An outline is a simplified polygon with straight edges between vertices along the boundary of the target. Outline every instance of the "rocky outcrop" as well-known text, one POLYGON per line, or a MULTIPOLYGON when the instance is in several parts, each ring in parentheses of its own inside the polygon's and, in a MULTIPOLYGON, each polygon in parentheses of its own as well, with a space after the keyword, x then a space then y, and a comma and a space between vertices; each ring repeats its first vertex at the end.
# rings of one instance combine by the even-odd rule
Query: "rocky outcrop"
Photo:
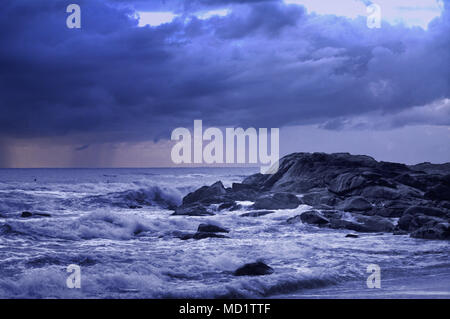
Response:
POLYGON ((347 229, 360 232, 394 232, 398 234, 405 232, 417 238, 430 238, 446 239, 446 223, 450 223, 450 164, 436 164, 424 163, 412 166, 396 163, 378 161, 368 156, 343 153, 328 154, 322 153, 294 153, 281 158, 277 173, 268 175, 254 174, 244 179, 242 183, 235 183, 229 188, 225 188, 220 181, 210 186, 205 186, 187 195, 183 200, 183 204, 176 208, 174 215, 184 215, 205 216, 217 211, 224 213, 242 208, 236 201, 253 201, 254 203, 249 209, 254 211, 240 215, 245 217, 252 216, 261 216, 276 209, 295 209, 301 204, 311 205, 314 210, 309 211, 288 220, 288 223, 300 222, 318 226, 340 229, 347 229), (390 218, 400 218, 395 226, 390 218))
POLYGON ((288 193, 271 193, 257 198, 252 208, 255 209, 294 209, 298 207, 302 203, 296 195, 288 193))
POLYGON ((226 191, 221 181, 219 181, 210 186, 204 186, 193 192, 185 196, 182 201, 184 205, 189 204, 202 202, 200 203, 214 203, 218 201, 220 202, 222 197, 221 196, 225 195, 226 191))
POLYGON ((240 267, 236 270, 233 272, 234 276, 254 276, 269 275, 273 273, 274 272, 273 268, 260 261, 258 262, 246 264, 240 267))

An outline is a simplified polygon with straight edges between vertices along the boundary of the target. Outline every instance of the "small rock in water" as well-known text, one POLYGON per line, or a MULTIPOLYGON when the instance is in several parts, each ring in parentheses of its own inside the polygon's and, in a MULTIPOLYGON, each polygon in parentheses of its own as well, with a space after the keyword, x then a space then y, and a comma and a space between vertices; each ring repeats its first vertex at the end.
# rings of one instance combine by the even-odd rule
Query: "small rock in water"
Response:
POLYGON ((274 211, 254 211, 252 212, 246 213, 239 215, 242 217, 256 217, 263 216, 269 214, 274 213, 274 211))
POLYGON ((21 217, 23 218, 27 218, 33 216, 33 214, 31 212, 25 211, 21 213, 21 217))
POLYGON ((359 238, 359 236, 355 234, 348 234, 344 237, 349 238, 359 238))
POLYGON ((216 225, 210 224, 205 224, 203 223, 198 226, 197 232, 203 232, 214 233, 221 232, 228 233, 229 231, 227 229, 220 227, 216 225))
POLYGON ((328 224, 329 222, 329 220, 328 220, 322 216, 316 211, 306 211, 300 215, 300 219, 301 219, 303 223, 311 224, 316 225, 321 225, 328 224))
POLYGON ((192 238, 198 240, 208 238, 229 238, 229 237, 222 235, 214 233, 208 232, 198 232, 194 234, 192 238))
POLYGON ((262 262, 256 262, 254 263, 250 263, 243 266, 237 269, 233 274, 235 276, 255 276, 268 275, 273 273, 274 272, 273 268, 269 267, 269 266, 262 262))
POLYGON ((206 216, 213 215, 215 214, 211 212, 206 209, 206 207, 200 204, 196 204, 192 205, 187 205, 181 206, 176 208, 174 213, 171 215, 175 216, 177 215, 196 216, 206 216))
POLYGON ((46 213, 33 213, 26 211, 25 211, 21 213, 21 217, 23 218, 27 218, 35 216, 46 217, 51 217, 51 215, 46 213))
POLYGON ((297 215, 293 217, 287 219, 286 222, 289 224, 299 223, 301 220, 301 216, 299 215, 297 215))

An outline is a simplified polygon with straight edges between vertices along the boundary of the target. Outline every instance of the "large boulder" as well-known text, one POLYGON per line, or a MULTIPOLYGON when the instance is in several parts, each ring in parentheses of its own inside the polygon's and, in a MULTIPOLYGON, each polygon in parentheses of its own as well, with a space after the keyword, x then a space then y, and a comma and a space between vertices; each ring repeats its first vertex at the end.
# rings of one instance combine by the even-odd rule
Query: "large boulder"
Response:
POLYGON ((361 196, 365 198, 376 199, 383 199, 392 200, 397 199, 401 197, 401 194, 395 189, 384 186, 369 186, 371 187, 367 187, 361 192, 361 196))
POLYGON ((355 215, 355 217, 358 222, 363 224, 366 228, 368 232, 391 232, 395 229, 395 225, 389 219, 381 217, 382 216, 369 216, 355 215))
POLYGON ((432 224, 437 223, 445 221, 444 220, 438 217, 424 215, 422 214, 415 215, 409 214, 404 214, 399 220, 397 225, 399 229, 412 232, 426 225, 431 223, 432 224))
POLYGON ((445 222, 432 222, 425 225, 411 233, 411 237, 418 238, 427 239, 431 239, 450 240, 450 224, 445 222))
POLYGON ((200 188, 195 191, 190 193, 184 197, 182 201, 183 205, 201 202, 204 203, 214 203, 224 201, 220 198, 227 193, 226 190, 221 181, 219 181, 209 186, 204 186, 200 188))
POLYGON ((325 205, 329 206, 333 206, 339 204, 341 201, 336 195, 328 191, 327 189, 323 188, 324 189, 319 189, 313 190, 305 194, 301 197, 302 202, 307 205, 309 205, 315 207, 321 207, 325 205))
POLYGON ((450 217, 449 213, 445 210, 433 207, 417 206, 414 206, 410 207, 404 211, 404 215, 422 215, 438 217, 443 218, 448 217, 446 218, 450 217))
POLYGON ((175 216, 179 215, 194 216, 207 216, 214 215, 214 213, 210 212, 204 205, 198 204, 193 204, 191 205, 183 205, 179 207, 176 208, 174 213, 171 215, 175 216))
POLYGON ((293 209, 298 207, 302 203, 296 195, 288 193, 274 193, 272 194, 264 195, 264 196, 257 198, 253 206, 253 209, 293 209))
POLYGON ((363 197, 359 196, 354 196, 356 197, 351 197, 346 199, 340 206, 340 209, 351 212, 354 211, 367 211, 372 209, 372 204, 367 200, 363 197))
POLYGON ((236 270, 233 272, 234 276, 254 276, 269 275, 273 273, 275 271, 271 267, 262 262, 256 262, 254 263, 249 263, 244 265, 240 267, 236 270))
POLYGON ((304 223, 316 225, 324 225, 329 223, 329 220, 320 215, 320 213, 316 211, 307 211, 303 213, 300 216, 301 221, 304 223))
POLYGON ((441 183, 431 188, 424 194, 425 198, 427 198, 433 200, 442 200, 450 201, 450 185, 447 185, 443 183, 441 183))
POLYGON ((339 195, 343 195, 348 193, 356 189, 361 188, 365 186, 370 182, 365 177, 356 173, 350 172, 348 173, 344 173, 339 175, 331 181, 328 188, 331 192, 339 195))
POLYGON ((360 232, 392 232, 395 228, 393 223, 387 219, 379 216, 374 216, 354 215, 354 220, 349 220, 333 218, 330 219, 330 227, 337 229, 346 229, 355 231, 360 232))

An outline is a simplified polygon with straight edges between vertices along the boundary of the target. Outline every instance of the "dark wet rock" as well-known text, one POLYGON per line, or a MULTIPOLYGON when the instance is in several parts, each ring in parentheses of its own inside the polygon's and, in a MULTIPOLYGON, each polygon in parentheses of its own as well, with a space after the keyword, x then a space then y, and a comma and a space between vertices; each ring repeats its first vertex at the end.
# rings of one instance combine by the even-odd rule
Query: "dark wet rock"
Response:
POLYGON ((342 210, 351 212, 354 211, 367 211, 372 209, 372 206, 370 202, 363 197, 359 196, 355 196, 357 197, 351 197, 346 199, 340 206, 342 210))
POLYGON ((258 217, 274 213, 274 211, 266 210, 263 210, 259 211, 253 211, 246 213, 241 214, 240 216, 243 217, 258 217))
POLYGON ((206 203, 210 203, 221 202, 220 197, 226 194, 226 190, 223 185, 221 181, 219 181, 209 186, 204 186, 200 188, 195 191, 190 193, 183 198, 183 204, 189 204, 201 202, 206 203))
POLYGON ((257 198, 253 206, 254 209, 293 209, 298 207, 302 203, 296 195, 288 193, 273 193, 275 194, 270 194, 257 198))
POLYGON ((252 185, 243 183, 232 183, 232 191, 237 192, 248 192, 246 191, 257 192, 258 190, 258 188, 252 185))
POLYGON ((379 203, 379 205, 373 208, 371 212, 371 215, 376 215, 384 217, 393 218, 401 217, 405 211, 406 210, 411 206, 411 203, 409 202, 404 201, 400 200, 387 200, 379 203))
POLYGON ((344 237, 349 238, 359 238, 359 236, 355 234, 348 234, 344 237))
POLYGON ((404 173, 394 178, 394 180, 398 182, 399 183, 412 187, 419 189, 422 189, 423 185, 423 183, 419 180, 411 175, 407 173, 404 173))
POLYGON ((395 227, 392 222, 385 218, 378 216, 365 216, 361 215, 356 217, 355 215, 356 221, 352 221, 341 219, 334 218, 330 219, 330 227, 336 229, 346 229, 355 231, 360 232, 392 232, 395 227))
POLYGON ((199 240, 209 238, 229 238, 229 237, 224 235, 218 234, 211 232, 201 232, 197 231, 196 233, 181 233, 175 236, 183 240, 187 240, 192 239, 199 240))
MULTIPOLYGON (((329 154, 321 153, 293 153, 282 158, 279 162, 279 170, 273 174, 256 174, 248 177, 241 183, 236 183, 226 190, 220 181, 210 186, 205 186, 187 195, 183 200, 183 205, 178 209, 187 210, 183 206, 197 204, 219 204, 219 210, 233 210, 237 201, 254 201, 253 210, 269 210, 294 208, 303 203, 312 206, 316 212, 304 215, 312 220, 306 221, 320 226, 364 232, 414 232, 421 228, 450 222, 450 163, 442 164, 425 163, 409 166, 403 164, 377 161, 369 156, 340 153, 329 154), (396 229, 388 218, 400 218, 396 229), (302 195, 301 201, 296 197, 302 195)), ((301 215, 288 220, 289 224, 302 219, 301 215)), ((256 212, 250 212, 242 216, 262 216, 256 212)))
POLYGON ((233 201, 229 202, 227 202, 223 203, 218 206, 218 210, 226 210, 233 211, 238 210, 242 208, 242 206, 233 201))
POLYGON ((197 231, 200 232, 211 232, 215 233, 220 232, 228 233, 229 232, 227 229, 217 226, 218 225, 208 224, 203 223, 199 225, 197 231))
POLYGON ((144 208, 142 206, 138 205, 129 205, 129 208, 132 209, 137 209, 144 208))
POLYGON ((301 215, 296 215, 296 216, 288 218, 286 221, 288 224, 293 224, 301 222, 301 215))
POLYGON ((356 220, 360 223, 361 223, 367 228, 368 232, 391 232, 395 229, 395 225, 388 219, 380 216, 360 216, 356 215, 356 220))
POLYGON ((411 233, 411 237, 416 238, 429 239, 450 240, 450 224, 446 222, 430 222, 432 223, 428 223, 420 228, 411 233))
POLYGON ((335 178, 331 180, 328 188, 331 192, 339 195, 343 195, 348 193, 356 189, 361 188, 369 184, 369 180, 361 175, 350 172, 351 173, 346 173, 339 175, 335 178))
POLYGON ((38 217, 51 217, 51 215, 46 213, 33 213, 26 211, 25 211, 21 213, 21 217, 23 218, 38 217))
POLYGON ((445 212, 436 209, 424 207, 419 207, 415 206, 417 207, 412 207, 405 211, 405 212, 399 220, 397 225, 400 230, 408 231, 412 232, 426 225, 437 223, 444 222, 449 219, 442 217, 446 216, 445 212))
POLYGON ((442 209, 431 207, 417 206, 413 206, 405 210, 404 214, 407 215, 422 215, 438 217, 444 218, 442 217, 450 217, 449 213, 446 211, 442 209))
POLYGON ((179 215, 194 216, 207 216, 214 215, 214 213, 210 212, 204 205, 198 204, 194 204, 192 205, 183 205, 179 207, 176 208, 174 213, 171 215, 175 216, 179 215))
POLYGON ((301 199, 304 204, 309 205, 315 207, 326 205, 331 207, 332 206, 337 205, 341 200, 334 194, 325 189, 321 189, 321 190, 312 191, 303 195, 301 199))
POLYGON ((441 183, 429 189, 424 195, 424 197, 433 200, 441 200, 450 201, 450 185, 448 185, 441 183))
POLYGON ((262 262, 256 262, 254 263, 250 263, 238 268, 233 274, 235 275, 233 276, 254 276, 269 275, 273 273, 274 273, 274 269, 262 262))
POLYGON ((338 219, 332 218, 334 219, 330 219, 330 228, 337 229, 346 229, 355 231, 360 232, 369 232, 369 231, 364 225, 350 221, 346 220, 338 219))
POLYGON ((409 168, 415 171, 419 171, 428 173, 429 174, 441 174, 445 175, 450 174, 450 163, 437 164, 433 164, 429 162, 423 162, 425 163, 421 163, 414 165, 410 165, 409 168))
POLYGON ((307 211, 303 213, 300 216, 301 221, 304 223, 316 225, 324 225, 329 223, 329 220, 328 220, 322 216, 316 211, 307 211))
POLYGON ((230 238, 227 236, 210 232, 196 232, 193 236, 192 238, 196 240, 198 240, 208 238, 230 238))
POLYGON ((366 198, 375 199, 385 199, 392 200, 397 199, 401 197, 400 193, 396 190, 388 187, 382 186, 369 186, 371 187, 367 187, 361 192, 361 196, 366 198))
POLYGON ((26 211, 25 211, 21 213, 21 217, 24 218, 32 217, 33 215, 33 213, 26 211))
POLYGON ((242 184, 251 185, 251 186, 260 185, 267 179, 267 175, 261 174, 262 173, 258 173, 247 177, 243 180, 242 184))
POLYGON ((228 209, 234 206, 235 204, 235 202, 233 201, 229 201, 231 202, 226 202, 219 205, 218 208, 219 210, 223 210, 228 209))

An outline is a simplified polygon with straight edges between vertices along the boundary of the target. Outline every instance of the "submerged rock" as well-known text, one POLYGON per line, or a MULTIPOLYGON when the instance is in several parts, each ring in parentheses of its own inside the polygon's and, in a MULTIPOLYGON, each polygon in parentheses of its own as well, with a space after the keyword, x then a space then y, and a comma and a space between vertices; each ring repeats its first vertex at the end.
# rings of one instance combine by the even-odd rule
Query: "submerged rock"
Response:
POLYGON ((197 232, 203 232, 214 233, 221 232, 228 233, 229 231, 227 229, 220 227, 216 225, 210 224, 205 224, 203 223, 198 226, 197 232))
POLYGON ((197 232, 195 233, 184 233, 177 236, 179 238, 182 240, 186 240, 193 239, 198 240, 208 238, 230 238, 227 236, 210 232, 197 232))
POLYGON ((176 208, 174 213, 171 215, 176 216, 182 215, 191 216, 210 216, 215 214, 211 212, 203 205, 199 204, 195 204, 193 205, 183 205, 179 207, 176 208))
POLYGON ((26 211, 25 211, 21 213, 20 217, 25 218, 36 217, 34 216, 39 217, 51 217, 51 215, 46 213, 33 213, 26 211))
POLYGON ((254 211, 246 213, 241 214, 240 216, 243 217, 258 217, 273 213, 275 212, 273 211, 263 210, 265 211, 254 211))
POLYGON ((302 213, 300 216, 301 221, 304 223, 316 225, 324 225, 329 223, 329 220, 320 215, 317 211, 309 211, 302 213))
POLYGON ((275 271, 271 267, 262 262, 256 262, 254 263, 250 263, 246 264, 241 267, 240 267, 234 272, 234 276, 254 276, 269 275, 273 273, 275 271))
POLYGON ((348 234, 344 237, 349 238, 359 238, 359 236, 355 234, 348 234))
POLYGON ((293 217, 287 219, 286 222, 289 224, 293 224, 301 222, 301 215, 297 215, 293 217))

